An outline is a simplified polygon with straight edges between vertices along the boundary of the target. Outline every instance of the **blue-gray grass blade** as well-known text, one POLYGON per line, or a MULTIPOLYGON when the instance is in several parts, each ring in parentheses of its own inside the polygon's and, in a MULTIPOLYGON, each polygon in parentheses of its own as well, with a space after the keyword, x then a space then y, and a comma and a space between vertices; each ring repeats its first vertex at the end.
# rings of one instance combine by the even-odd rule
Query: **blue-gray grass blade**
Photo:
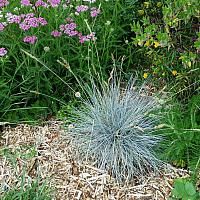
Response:
POLYGON ((105 170, 109 170, 113 176, 117 178, 117 180, 122 181, 138 176, 144 175, 149 172, 158 172, 163 163, 156 156, 154 149, 163 138, 152 133, 159 121, 159 116, 155 114, 151 118, 150 114, 158 109, 158 104, 154 98, 150 96, 141 95, 140 89, 134 89, 135 84, 134 79, 130 79, 123 93, 118 82, 117 83, 115 77, 109 85, 100 84, 102 88, 98 89, 94 82, 92 82, 92 87, 87 89, 88 98, 83 101, 83 107, 74 110, 74 114, 75 128, 70 132, 74 137, 74 141, 80 148, 83 155, 91 156, 95 160, 98 167, 105 170))

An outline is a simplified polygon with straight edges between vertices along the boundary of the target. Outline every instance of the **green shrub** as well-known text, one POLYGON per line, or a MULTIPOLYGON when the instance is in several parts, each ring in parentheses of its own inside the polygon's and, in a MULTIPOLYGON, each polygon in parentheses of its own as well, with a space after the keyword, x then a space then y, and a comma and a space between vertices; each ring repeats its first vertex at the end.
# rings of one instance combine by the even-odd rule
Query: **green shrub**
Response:
POLYGON ((151 75, 159 86, 162 82, 169 83, 173 80, 173 91, 178 93, 181 98, 187 94, 190 97, 198 88, 200 74, 199 61, 199 34, 198 23, 200 2, 197 0, 169 0, 165 1, 147 1, 141 4, 135 17, 137 19, 132 23, 131 28, 134 35, 132 38, 133 43, 138 49, 138 54, 141 58, 141 64, 143 67, 144 79, 151 75))

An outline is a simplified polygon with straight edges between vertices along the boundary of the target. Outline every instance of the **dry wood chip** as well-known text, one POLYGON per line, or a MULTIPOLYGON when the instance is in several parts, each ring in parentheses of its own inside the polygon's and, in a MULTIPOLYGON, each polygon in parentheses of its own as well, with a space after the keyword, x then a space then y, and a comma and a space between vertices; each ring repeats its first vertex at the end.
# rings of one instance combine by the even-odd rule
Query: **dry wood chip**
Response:
POLYGON ((188 171, 167 166, 161 175, 156 176, 151 174, 147 177, 133 181, 123 185, 119 185, 114 178, 109 175, 109 172, 96 168, 94 163, 92 161, 82 162, 79 159, 77 147, 72 146, 71 139, 67 134, 62 127, 62 122, 56 121, 47 121, 44 126, 33 126, 22 124, 14 128, 6 127, 1 138, 1 148, 6 150, 7 154, 0 156, 0 195, 3 195, 5 191, 15 186, 20 187, 20 177, 25 170, 25 184, 39 177, 43 180, 47 181, 50 187, 56 189, 54 200, 138 200, 164 200, 168 198, 172 189, 173 180, 178 177, 184 177, 189 175, 188 171), (13 155, 17 152, 17 156, 13 155))

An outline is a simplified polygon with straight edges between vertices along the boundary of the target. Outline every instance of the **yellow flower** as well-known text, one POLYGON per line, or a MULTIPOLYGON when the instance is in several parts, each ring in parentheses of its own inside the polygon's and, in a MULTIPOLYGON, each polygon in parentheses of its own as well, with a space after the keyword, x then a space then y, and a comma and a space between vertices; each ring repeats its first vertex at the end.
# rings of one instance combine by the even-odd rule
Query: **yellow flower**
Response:
POLYGON ((149 8, 150 4, 149 2, 144 2, 144 7, 149 8))
POLYGON ((191 61, 188 61, 187 64, 190 68, 192 64, 191 61))
POLYGON ((175 76, 179 73, 175 70, 172 71, 173 76, 175 76))
POLYGON ((138 10, 138 14, 141 16, 144 15, 144 10, 138 10))
POLYGON ((156 48, 161 44, 159 42, 155 41, 154 42, 154 47, 156 48))
POLYGON ((150 45, 150 40, 147 40, 144 45, 145 46, 149 47, 150 45))
POLYGON ((138 41, 138 45, 140 46, 143 46, 143 41, 138 41))
POLYGON ((184 59, 184 56, 180 56, 179 58, 180 60, 184 59))
POLYGON ((162 2, 158 2, 157 5, 157 7, 161 7, 162 6, 162 2))
POLYGON ((143 76, 144 80, 145 79, 148 77, 148 73, 144 73, 143 76))

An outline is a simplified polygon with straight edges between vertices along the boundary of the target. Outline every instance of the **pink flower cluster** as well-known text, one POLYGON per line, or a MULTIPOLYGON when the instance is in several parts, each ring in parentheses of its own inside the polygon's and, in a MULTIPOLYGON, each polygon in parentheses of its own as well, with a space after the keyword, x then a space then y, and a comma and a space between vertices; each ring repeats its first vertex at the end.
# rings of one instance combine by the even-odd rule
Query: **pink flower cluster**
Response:
POLYGON ((26 43, 35 44, 36 40, 37 42, 37 37, 35 36, 27 36, 25 37, 24 37, 23 41, 26 43))
POLYGON ((91 10, 90 14, 92 18, 93 17, 97 17, 100 13, 100 9, 95 7, 92 7, 91 10))
POLYGON ((79 36, 79 42, 82 43, 86 42, 87 41, 91 41, 89 40, 95 41, 96 40, 95 36, 95 32, 93 32, 87 35, 83 35, 81 34, 77 35, 79 36))
POLYGON ((55 37, 59 37, 63 34, 57 30, 55 30, 51 32, 51 35, 55 37))
POLYGON ((78 31, 74 29, 78 28, 77 27, 76 23, 72 22, 70 23, 68 23, 64 25, 65 24, 60 25, 60 27, 59 27, 61 32, 62 32, 71 37, 74 36, 76 36, 78 33, 78 31))
MULTIPOLYGON (((17 24, 21 30, 26 31, 27 31, 32 28, 36 28, 40 26, 44 26, 47 25, 47 20, 39 15, 40 16, 35 16, 35 14, 34 13, 22 14, 16 15, 18 14, 9 13, 9 12, 5 14, 6 21, 4 22, 0 22, 0 32, 4 30, 8 23, 9 24, 17 24)), ((78 38, 80 43, 83 43, 92 40, 93 42, 96 38, 94 32, 93 32, 87 35, 85 35, 77 29, 77 25, 74 21, 73 19, 69 18, 66 19, 67 23, 66 24, 62 24, 60 25, 58 30, 53 30, 50 34, 54 37, 59 37, 63 35, 63 34, 68 36, 70 37, 74 37, 78 38)), ((20 0, 21 5, 24 6, 30 6, 31 9, 36 10, 37 7, 42 7, 46 8, 53 7, 58 7, 59 5, 63 6, 67 6, 70 4, 70 0, 34 0, 36 1, 30 0, 20 0)), ((75 7, 75 15, 78 15, 83 12, 89 12, 91 17, 95 17, 99 15, 100 13, 100 9, 96 7, 91 7, 88 5, 80 5, 75 7)), ((37 38, 34 34, 33 36, 27 36, 23 38, 23 42, 31 44, 35 44, 37 40, 37 38)), ((0 8, 5 6, 9 4, 9 0, 0 0, 0 8)), ((85 2, 92 3, 96 2, 96 0, 82 0, 85 2)))
POLYGON ((46 7, 44 8, 48 7, 48 4, 45 2, 41 0, 37 0, 35 3, 35 7, 46 7))
POLYGON ((9 3, 9 1, 7 0, 0 0, 0 8, 2 8, 8 5, 9 3))
POLYGON ((76 7, 76 11, 79 15, 79 13, 87 11, 89 8, 87 5, 81 5, 76 7))
POLYGON ((19 24, 21 21, 22 17, 11 13, 7 13, 6 15, 7 21, 9 24, 13 24, 14 23, 19 24))
POLYGON ((29 1, 31 0, 21 0, 21 5, 26 6, 32 6, 31 2, 29 1))
POLYGON ((68 18, 65 20, 69 22, 66 24, 61 24, 59 28, 60 30, 61 31, 54 30, 56 31, 52 31, 51 35, 53 35, 55 37, 59 37, 63 33, 70 37, 77 37, 79 38, 79 42, 82 43, 86 42, 87 41, 93 40, 93 42, 96 38, 95 39, 95 34, 94 32, 87 35, 82 35, 82 33, 81 33, 76 30, 77 26, 77 24, 73 22, 74 21, 70 18, 68 18))
MULTIPOLYGON (((48 2, 52 7, 56 7, 60 5, 59 4, 61 3, 61 0, 47 0, 47 4, 45 1, 41 0, 38 0, 36 1, 34 6, 37 7, 41 6, 42 7, 48 7, 48 2)), ((21 5, 26 6, 33 6, 33 3, 32 5, 30 0, 21 0, 21 5)))
MULTIPOLYGON (((89 10, 89 7, 86 5, 81 5, 76 7, 75 15, 79 15, 81 12, 85 12, 89 10)), ((90 8, 90 16, 93 17, 97 17, 100 13, 100 9, 95 7, 91 7, 93 8, 90 8)))
POLYGON ((20 29, 24 30, 25 31, 29 30, 32 27, 36 28, 37 27, 41 25, 43 26, 47 25, 47 21, 44 18, 40 17, 35 17, 33 13, 25 14, 27 15, 22 14, 18 16, 19 15, 15 15, 11 13, 8 13, 6 17, 7 18, 7 22, 11 24, 14 23, 19 24, 20 29))
POLYGON ((49 0, 46 2, 51 3, 49 4, 53 7, 57 7, 61 2, 61 0, 49 0))
POLYGON ((6 55, 7 54, 7 50, 6 49, 2 47, 1 49, 0 47, 0 57, 2 57, 6 55))

